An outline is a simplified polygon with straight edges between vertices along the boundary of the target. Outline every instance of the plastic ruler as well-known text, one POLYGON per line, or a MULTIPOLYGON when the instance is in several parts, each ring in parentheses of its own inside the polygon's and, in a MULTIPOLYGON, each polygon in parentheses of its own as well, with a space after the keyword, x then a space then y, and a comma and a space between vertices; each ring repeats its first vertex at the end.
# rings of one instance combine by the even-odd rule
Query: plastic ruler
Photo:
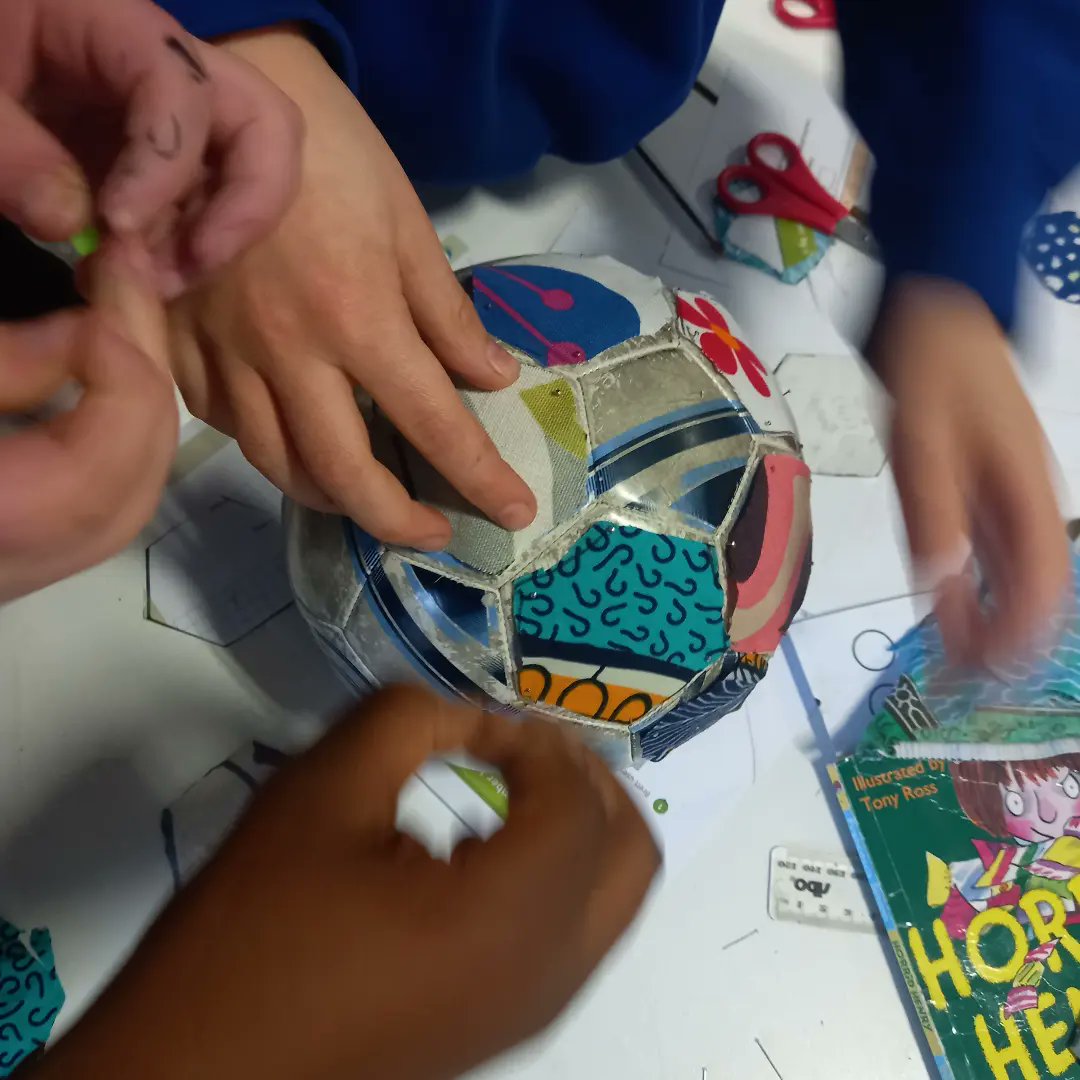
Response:
POLYGON ((774 919, 870 932, 876 931, 881 923, 876 911, 872 909, 865 875, 844 856, 819 857, 779 846, 771 849, 768 900, 769 915, 774 919))

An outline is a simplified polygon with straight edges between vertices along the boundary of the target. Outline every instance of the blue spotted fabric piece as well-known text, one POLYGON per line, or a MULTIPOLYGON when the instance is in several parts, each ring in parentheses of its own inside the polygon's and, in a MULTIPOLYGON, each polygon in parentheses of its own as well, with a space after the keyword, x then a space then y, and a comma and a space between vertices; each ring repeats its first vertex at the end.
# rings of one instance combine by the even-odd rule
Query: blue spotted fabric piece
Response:
POLYGON ((699 694, 688 693, 675 707, 640 729, 639 744, 644 761, 661 762, 670 752, 701 734, 723 717, 737 710, 764 676, 768 665, 767 657, 755 655, 752 659, 732 651, 726 655, 719 675, 709 687, 699 694))
POLYGON ((65 994, 57 974, 49 930, 41 928, 31 931, 27 938, 17 927, 0 918, 0 1077, 7 1077, 42 1052, 65 999, 65 994))
POLYGON ((1023 256, 1044 286, 1059 299, 1072 303, 1080 303, 1080 216, 1071 210, 1036 216, 1024 230, 1021 247, 1023 256))
POLYGON ((474 305, 487 331, 496 338, 519 349, 545 367, 582 363, 640 333, 640 317, 636 307, 625 297, 590 277, 554 267, 514 264, 476 268, 470 283, 474 305))

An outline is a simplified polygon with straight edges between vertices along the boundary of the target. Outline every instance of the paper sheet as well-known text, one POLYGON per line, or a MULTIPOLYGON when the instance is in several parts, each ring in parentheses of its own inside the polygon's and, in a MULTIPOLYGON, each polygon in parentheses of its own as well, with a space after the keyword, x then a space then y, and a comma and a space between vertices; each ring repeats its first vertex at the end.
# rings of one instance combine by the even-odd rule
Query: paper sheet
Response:
POLYGON ((886 456, 880 430, 884 425, 885 400, 879 386, 856 356, 847 353, 835 355, 789 355, 778 365, 776 376, 787 405, 795 418, 805 461, 815 476, 877 477, 885 466, 886 456))
POLYGON ((811 508, 814 527, 813 569, 802 611, 807 615, 819 615, 913 593, 915 588, 910 571, 906 539, 891 469, 887 465, 878 476, 871 478, 814 476, 811 487, 811 508))
POLYGON ((280 514, 281 494, 247 462, 234 442, 195 421, 186 428, 170 482, 153 523, 143 532, 147 564, 147 617, 154 622, 222 646, 231 645, 292 603, 285 567, 280 514))
POLYGON ((828 616, 800 620, 790 630, 789 637, 827 730, 838 752, 851 749, 901 673, 892 651, 894 644, 928 612, 930 600, 907 596, 875 604, 836 612, 828 616))

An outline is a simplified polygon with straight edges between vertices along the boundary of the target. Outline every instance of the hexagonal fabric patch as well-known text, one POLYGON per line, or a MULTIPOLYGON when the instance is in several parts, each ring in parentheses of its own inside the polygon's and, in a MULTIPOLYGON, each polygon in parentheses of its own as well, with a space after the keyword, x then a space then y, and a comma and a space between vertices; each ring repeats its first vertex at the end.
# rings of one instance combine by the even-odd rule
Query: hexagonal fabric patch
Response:
POLYGON ((595 372, 585 371, 580 380, 593 443, 589 464, 589 488, 598 495, 613 491, 625 501, 670 506, 706 480, 703 470, 713 475, 744 465, 753 448, 758 427, 741 403, 723 392, 720 383, 687 348, 673 347, 635 356, 595 372))
POLYGON ((525 699, 562 707, 588 717, 626 722, 636 721, 724 654, 728 641, 724 620, 724 596, 715 551, 710 544, 650 532, 602 520, 591 526, 553 567, 537 569, 513 583, 513 612, 517 635, 518 690, 525 699))
POLYGON ((743 652, 774 653, 804 597, 811 566, 810 471, 801 459, 783 454, 769 454, 759 462, 748 495, 729 536, 727 551, 728 582, 732 607, 730 630, 733 647, 743 652))
POLYGON ((772 434, 795 431, 794 420, 775 382, 753 350, 740 338, 738 328, 720 309, 712 298, 698 294, 678 292, 676 297, 680 331, 694 342, 717 371, 732 386, 734 393, 745 405, 763 430, 772 434))
POLYGON ((626 297, 592 278, 557 267, 524 264, 477 266, 471 278, 472 299, 486 329, 496 338, 521 350, 545 367, 584 363, 602 352, 640 334, 642 325, 636 308, 626 297))
POLYGON ((406 458, 417 496, 446 512, 455 532, 445 552, 462 563, 492 577, 501 573, 538 539, 579 512, 587 501, 588 443, 579 393, 572 381, 557 373, 523 365, 518 381, 513 386, 497 392, 463 392, 462 398, 492 438, 503 457, 527 483, 537 497, 538 511, 532 525, 515 533, 502 529, 465 504, 433 467, 412 450, 406 450, 406 458))

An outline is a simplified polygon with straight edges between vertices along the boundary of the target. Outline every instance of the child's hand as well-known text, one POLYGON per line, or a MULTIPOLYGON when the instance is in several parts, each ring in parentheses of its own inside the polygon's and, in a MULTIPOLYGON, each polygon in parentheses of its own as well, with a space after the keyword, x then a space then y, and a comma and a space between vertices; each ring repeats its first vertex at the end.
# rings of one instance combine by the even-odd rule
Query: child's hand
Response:
POLYGON ((298 181, 302 123, 297 109, 277 88, 239 58, 189 37, 176 21, 147 0, 2 0, 0 12, 0 212, 39 240, 65 240, 89 224, 95 207, 112 232, 139 235, 152 251, 158 287, 173 296, 201 275, 224 264, 275 224, 293 195, 298 181))
POLYGON ((296 33, 276 30, 232 45, 266 72, 302 106, 308 131, 301 193, 278 231, 226 273, 174 307, 171 320, 175 375, 191 412, 236 438, 248 459, 282 490, 316 509, 337 509, 382 539, 434 550, 450 539, 450 525, 441 514, 412 500, 397 479, 373 457, 368 434, 353 397, 356 386, 374 399, 398 429, 474 505, 506 528, 523 528, 535 515, 535 499, 527 486, 504 461, 454 389, 453 378, 488 390, 508 386, 517 377, 517 362, 491 342, 469 300, 456 281, 424 210, 401 168, 364 112, 311 45, 296 33))
POLYGON ((150 269, 138 252, 116 244, 103 250, 89 277, 90 308, 63 312, 32 322, 0 325, 0 417, 30 413, 71 380, 83 389, 76 406, 47 420, 21 426, 14 434, 0 435, 0 602, 31 591, 98 562, 125 546, 152 515, 176 448, 178 414, 167 362, 165 316, 157 297, 146 285, 150 269))
POLYGON ((272 1080, 366 1077, 425 1080, 454 1076, 538 1032, 556 1017, 635 916, 659 863, 651 835, 619 783, 601 762, 563 730, 541 720, 516 725, 473 708, 454 706, 413 687, 383 692, 269 785, 221 852, 163 916, 112 987, 31 1076, 110 1080, 251 1077, 272 1080), (398 792, 407 777, 430 756, 462 747, 500 767, 511 788, 509 819, 493 840, 460 845, 447 866, 394 829, 398 792))
POLYGON ((1043 431, 1016 376, 1002 331, 979 297, 961 285, 931 279, 908 279, 891 289, 871 347, 877 368, 895 401, 892 436, 893 464, 914 560, 937 591, 937 612, 945 642, 953 662, 1001 664, 1030 650, 1053 633, 1054 620, 1072 600, 1070 562, 1062 518, 1051 481, 1043 431), (974 577, 962 569, 972 549, 989 586, 993 604, 988 616, 980 610, 974 577))

